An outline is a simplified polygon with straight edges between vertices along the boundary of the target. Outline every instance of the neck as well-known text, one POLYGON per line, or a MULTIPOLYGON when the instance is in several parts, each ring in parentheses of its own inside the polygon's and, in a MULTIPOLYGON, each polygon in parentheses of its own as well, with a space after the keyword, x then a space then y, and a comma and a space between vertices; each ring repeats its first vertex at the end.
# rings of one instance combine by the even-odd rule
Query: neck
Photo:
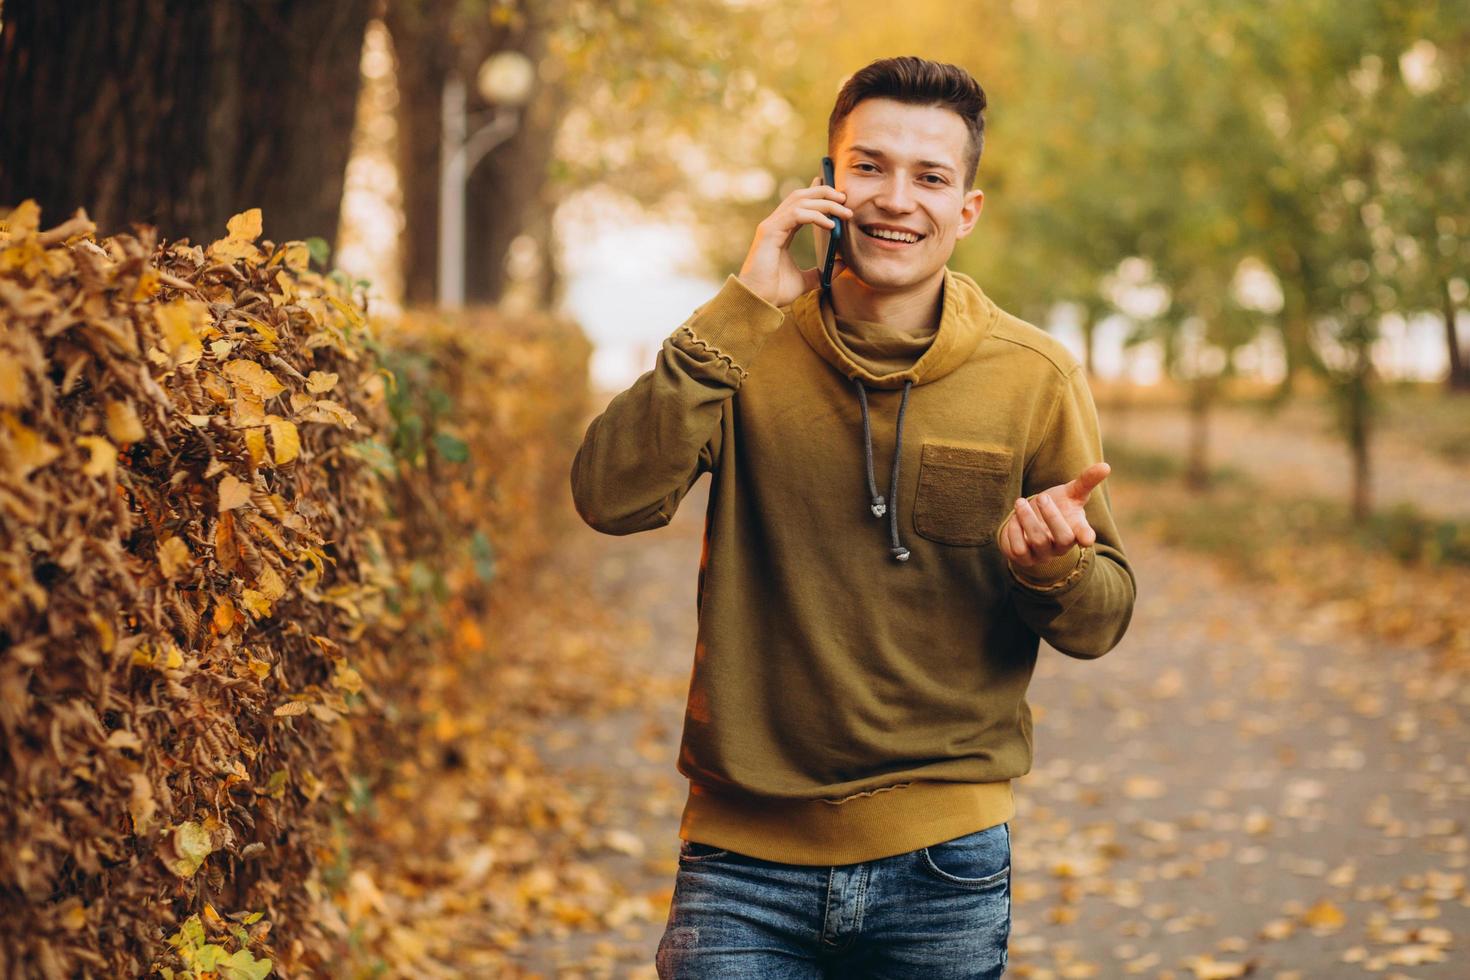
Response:
POLYGON ((908 333, 925 333, 937 327, 941 312, 944 271, 942 267, 928 279, 898 291, 873 289, 849 271, 845 271, 831 282, 831 298, 834 314, 850 319, 882 323, 891 328, 908 333))

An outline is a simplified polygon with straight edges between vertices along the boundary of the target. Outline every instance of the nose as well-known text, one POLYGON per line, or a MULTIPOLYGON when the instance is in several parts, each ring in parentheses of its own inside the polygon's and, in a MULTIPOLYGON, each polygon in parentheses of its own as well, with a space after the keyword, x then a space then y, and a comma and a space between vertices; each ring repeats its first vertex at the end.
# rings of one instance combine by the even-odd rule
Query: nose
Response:
POLYGON ((895 213, 907 213, 913 209, 914 201, 907 177, 901 174, 891 173, 885 177, 879 194, 875 198, 875 204, 883 210, 895 213))

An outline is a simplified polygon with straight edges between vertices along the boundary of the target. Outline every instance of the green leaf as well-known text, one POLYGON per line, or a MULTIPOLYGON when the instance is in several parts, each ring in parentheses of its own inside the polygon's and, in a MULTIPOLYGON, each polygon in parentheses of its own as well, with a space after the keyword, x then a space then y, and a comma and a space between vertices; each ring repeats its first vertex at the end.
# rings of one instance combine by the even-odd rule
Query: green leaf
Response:
POLYGON ((217 971, 222 980, 262 980, 272 972, 272 961, 268 959, 256 959, 248 950, 240 949, 227 959, 217 961, 217 971))
POLYGON ((330 244, 322 237, 312 237, 307 239, 305 243, 308 249, 311 259, 324 269, 327 264, 330 253, 330 244))
POLYGON ((469 452, 468 445, 462 440, 447 433, 440 432, 435 434, 433 442, 436 451, 440 457, 448 461, 459 463, 466 462, 469 458, 469 452))
POLYGON ((495 550, 493 544, 483 531, 477 530, 472 537, 470 549, 476 572, 481 581, 487 583, 491 582, 495 575, 495 550))

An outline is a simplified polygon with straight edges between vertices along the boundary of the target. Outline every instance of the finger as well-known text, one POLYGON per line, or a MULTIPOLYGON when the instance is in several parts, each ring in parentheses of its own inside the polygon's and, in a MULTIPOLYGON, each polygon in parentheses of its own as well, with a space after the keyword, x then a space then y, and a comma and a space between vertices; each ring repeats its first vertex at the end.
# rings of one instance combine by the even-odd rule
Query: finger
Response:
POLYGON ((814 178, 808 186, 800 191, 795 193, 805 197, 812 196, 806 192, 820 188, 828 198, 838 200, 845 200, 846 196, 845 192, 823 182, 822 178, 819 176, 814 178))
POLYGON ((1104 461, 1090 465, 1070 483, 1069 495, 1085 503, 1093 489, 1105 479, 1111 473, 1111 466, 1104 461))
POLYGON ((1029 557, 1028 547, 1020 529, 1019 523, 1013 516, 1008 519, 1002 532, 1002 536, 1006 546, 1003 550, 1007 558, 1014 559, 1029 557))
POLYGON ((1085 517, 1080 519, 1075 532, 1077 543, 1083 547, 1092 547, 1096 542, 1096 532, 1085 519, 1085 517))
POLYGON ((850 219, 854 213, 840 201, 828 198, 814 198, 802 202, 802 207, 839 215, 845 219, 850 219))
POLYGON ((807 207, 796 208, 794 214, 800 223, 818 224, 830 229, 835 226, 835 220, 818 211, 807 207))
POLYGON ((1057 547, 1064 550, 1071 548, 1077 539, 1073 529, 1050 494, 1042 494, 1038 499, 1037 509, 1051 531, 1051 537, 1057 547))
POLYGON ((1024 498, 1018 498, 1015 509, 1025 539, 1034 557, 1041 557, 1049 553, 1051 542, 1051 533, 1029 502, 1024 498))

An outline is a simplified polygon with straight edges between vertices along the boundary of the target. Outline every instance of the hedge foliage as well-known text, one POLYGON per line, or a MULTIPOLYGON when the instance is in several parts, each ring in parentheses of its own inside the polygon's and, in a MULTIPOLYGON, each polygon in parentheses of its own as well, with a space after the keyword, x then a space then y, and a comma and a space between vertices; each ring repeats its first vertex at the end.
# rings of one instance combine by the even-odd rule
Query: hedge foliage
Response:
POLYGON ((502 348, 487 347, 450 320, 408 318, 391 344, 378 338, 348 280, 314 271, 308 243, 263 241, 259 209, 235 216, 225 237, 206 246, 160 241, 148 226, 99 240, 83 212, 46 231, 32 201, 0 218, 0 777, 0 916, 0 974, 56 977, 170 975, 237 977, 311 974, 339 954, 342 937, 331 932, 332 868, 344 858, 343 821, 415 746, 417 728, 434 714, 414 680, 448 648, 472 659, 483 591, 507 568, 529 567, 555 537, 540 515, 565 467, 546 450, 574 436, 581 404, 549 409, 556 397, 521 398, 527 385, 549 393, 569 371, 585 371, 587 349, 579 331, 560 320, 498 326, 502 348))

